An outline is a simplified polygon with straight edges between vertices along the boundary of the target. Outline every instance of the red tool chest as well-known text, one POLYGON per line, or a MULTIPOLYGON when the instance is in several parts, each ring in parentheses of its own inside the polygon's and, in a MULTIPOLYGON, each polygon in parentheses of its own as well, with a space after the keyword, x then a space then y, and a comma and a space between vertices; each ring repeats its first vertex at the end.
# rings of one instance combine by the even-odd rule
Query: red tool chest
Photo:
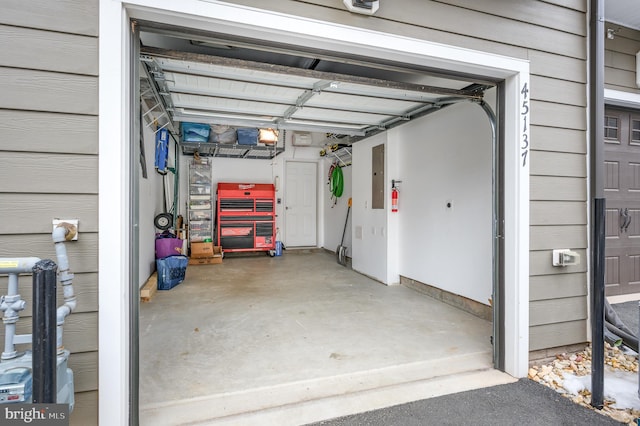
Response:
POLYGON ((245 251, 271 251, 275 249, 275 188, 273 184, 218 183, 217 194, 217 240, 224 252, 245 251))

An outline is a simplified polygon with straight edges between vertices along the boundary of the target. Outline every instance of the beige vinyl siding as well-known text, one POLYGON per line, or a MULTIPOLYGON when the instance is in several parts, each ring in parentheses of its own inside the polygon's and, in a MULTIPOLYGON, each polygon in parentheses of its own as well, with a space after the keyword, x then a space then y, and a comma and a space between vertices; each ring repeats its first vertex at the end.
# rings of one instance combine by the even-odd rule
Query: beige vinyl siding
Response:
POLYGON ((98 65, 97 58, 94 54, 97 49, 97 38, 52 32, 21 27, 14 27, 0 24, 0 42, 11 48, 11 55, 3 60, 3 65, 14 67, 88 75, 97 75, 98 65))
POLYGON ((0 91, 4 94, 0 100, 0 108, 42 111, 54 111, 77 114, 97 114, 97 77, 67 74, 63 73, 0 67, 0 91))
POLYGON ((233 0, 234 3, 273 10, 279 12, 344 24, 529 60, 530 64, 531 125, 530 129, 531 253, 530 275, 533 283, 543 283, 532 291, 531 318, 530 349, 534 350, 583 343, 587 340, 586 260, 587 238, 586 214, 587 208, 587 138, 587 61, 587 2, 583 0, 562 0, 515 2, 497 2, 490 0, 452 0, 432 1, 414 0, 382 2, 376 15, 368 17, 347 12, 339 1, 330 0, 284 1, 266 4, 259 0, 233 0), (551 266, 551 252, 553 248, 571 248, 582 254, 583 261, 578 267, 559 268, 551 266))
POLYGON ((585 318, 581 320, 565 321, 545 324, 530 327, 530 350, 533 351, 542 349, 555 347, 557 342, 566 340, 566 336, 582 336, 583 341, 586 341, 586 331, 588 322, 585 318))
POLYGON ((556 152, 569 153, 586 154, 587 148, 585 143, 586 135, 586 131, 562 128, 538 126, 532 126, 530 133, 531 142, 533 150, 540 151, 556 152))
MULTIPOLYGON (((98 229, 98 215, 97 208, 98 198, 97 194, 78 194, 6 193, 0 193, 0 217, 7 217, 14 215, 26 223, 30 223, 31 232, 38 233, 47 233, 51 231, 51 212, 41 207, 49 205, 49 209, 56 212, 60 218, 66 218, 83 217, 79 230, 83 233, 96 233, 98 229)), ((10 221, 0 221, 0 234, 21 234, 23 230, 10 221)))
POLYGON ((71 34, 91 36, 95 39, 98 35, 98 0, 66 0, 62 2, 52 2, 48 0, 32 0, 25 2, 18 0, 2 0, 2 14, 0 14, 0 23, 16 26, 71 34))
POLYGON ((534 175, 555 176, 579 177, 586 178, 587 166, 584 160, 584 155, 573 153, 562 153, 546 151, 534 151, 531 156, 531 164, 530 173, 534 175))
MULTIPOLYGON (((56 259, 51 236, 53 218, 79 218, 79 241, 67 243, 71 270, 75 274, 73 283, 78 300, 77 310, 65 321, 64 344, 71 352, 69 364, 75 374, 75 409, 71 416, 71 425, 93 425, 98 423, 98 189, 98 0, 67 0, 63 2, 3 0, 0 15, 0 94, 0 187, 0 257, 29 256, 56 259)), ((18 326, 18 333, 31 333, 31 277, 23 275, 20 279, 20 292, 28 302, 18 326)), ((6 294, 6 282, 0 281, 0 293, 6 294)), ((60 288, 58 298, 63 299, 60 288)))
POLYGON ((617 31, 613 39, 605 38, 605 87, 610 89, 635 93, 640 93, 640 89, 636 86, 636 54, 640 49, 640 31, 630 29, 622 27, 616 24, 607 24, 607 28, 611 28, 617 31))
POLYGON ((573 297, 558 298, 551 300, 530 301, 530 323, 532 326, 571 321, 575 321, 576 317, 587 320, 587 306, 584 302, 585 296, 573 297))
POLYGON ((530 184, 530 197, 531 201, 582 201, 586 203, 587 195, 587 190, 584 184, 584 179, 580 178, 547 176, 532 176, 530 184))
POLYGON ((4 165, 0 170, 0 192, 5 193, 66 193, 93 194, 97 193, 98 180, 97 171, 98 161, 97 156, 66 154, 13 152, 0 152, 0 161, 4 165), (15 180, 17 176, 29 177, 27 179, 15 180))
POLYGON ((568 201, 531 201, 530 206, 530 225, 587 225, 587 210, 584 202, 568 201), (558 215, 558 211, 563 214, 558 215))
POLYGON ((554 292, 557 298, 565 298, 581 296, 587 296, 587 278, 585 273, 570 273, 562 276, 554 275, 546 275, 534 276, 530 278, 530 301, 547 300, 549 292, 554 292))
POLYGON ((68 114, 18 110, 6 110, 0 109, 0 149, 6 150, 43 153, 92 154, 97 154, 97 141, 98 117, 94 115, 86 115, 68 114), (14 143, 17 139, 21 143, 14 143), (29 137, 25 137, 28 133, 29 137))

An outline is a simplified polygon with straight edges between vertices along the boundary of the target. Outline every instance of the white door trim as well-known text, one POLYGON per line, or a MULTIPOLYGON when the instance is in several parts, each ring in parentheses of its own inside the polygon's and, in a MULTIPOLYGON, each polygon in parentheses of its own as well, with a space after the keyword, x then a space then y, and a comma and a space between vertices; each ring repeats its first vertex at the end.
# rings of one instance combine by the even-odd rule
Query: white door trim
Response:
POLYGON ((529 162, 522 164, 522 156, 528 148, 523 142, 528 136, 521 114, 523 102, 522 87, 529 84, 529 65, 527 61, 400 36, 215 1, 185 0, 178 2, 171 0, 101 0, 99 18, 99 211, 100 217, 99 232, 99 419, 101 424, 126 424, 128 420, 129 286, 129 222, 128 179, 129 113, 128 75, 129 69, 129 17, 247 37, 304 46, 322 47, 333 51, 374 57, 422 66, 427 66, 497 78, 505 80, 504 136, 505 142, 505 293, 503 297, 505 308, 505 370, 514 377, 525 377, 528 367, 529 321, 528 313, 529 281, 529 162))

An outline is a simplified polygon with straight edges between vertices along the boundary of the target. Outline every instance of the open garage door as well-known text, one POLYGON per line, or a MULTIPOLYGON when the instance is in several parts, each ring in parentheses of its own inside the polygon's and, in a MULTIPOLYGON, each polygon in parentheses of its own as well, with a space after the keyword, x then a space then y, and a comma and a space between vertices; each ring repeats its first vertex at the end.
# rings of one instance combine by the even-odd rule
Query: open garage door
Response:
MULTIPOLYGON (((465 356, 499 364, 499 349, 491 349, 491 334, 499 334, 499 326, 492 330, 492 309, 489 304, 494 292, 494 222, 498 211, 497 168, 492 167, 497 155, 496 122, 489 103, 496 106, 497 83, 467 76, 454 76, 361 58, 342 58, 324 51, 300 51, 285 45, 275 46, 176 28, 141 22, 140 54, 143 113, 163 119, 174 132, 184 123, 197 123, 209 127, 275 129, 282 133, 303 132, 332 140, 353 154, 352 192, 354 201, 353 270, 387 284, 407 284, 435 297, 434 290, 451 295, 449 302, 482 318, 483 332, 461 339, 476 342, 481 349, 465 356), (387 180, 403 176, 401 216, 389 213, 387 180), (470 265, 468 269, 454 269, 447 254, 456 251, 456 247, 465 247, 456 256, 457 261, 470 265), (369 151, 372 144, 381 149, 373 169, 369 151), (390 264, 401 255, 396 269, 390 264), (372 193, 378 194, 377 200, 368 200, 372 193)), ((288 248, 316 246, 316 203, 320 198, 315 191, 320 176, 326 174, 317 144, 314 157, 302 161, 288 150, 302 150, 289 137, 279 144, 262 146, 215 140, 191 141, 176 131, 183 156, 212 156, 216 178, 224 181, 229 160, 248 176, 264 162, 284 172, 284 236, 288 248)), ((248 287, 259 269, 264 287, 280 294, 280 283, 301 278, 285 268, 276 283, 271 274, 252 265, 253 274, 237 276, 237 290, 248 287)), ((321 340, 337 348, 330 353, 352 353, 354 348, 345 347, 330 320, 323 321, 328 327, 321 340)), ((141 400, 144 416, 164 416, 147 398, 157 386, 150 386, 149 374, 142 374, 144 396, 141 400)), ((308 273, 297 287, 288 290, 287 299, 296 300, 304 282, 314 292, 322 286, 314 275, 318 268, 307 267, 308 273)), ((158 337, 144 332, 143 359, 156 364, 151 354, 158 352, 158 337)), ((227 389, 221 384, 201 388, 202 394, 192 394, 184 382, 179 387, 185 396, 217 398, 216 393, 227 389)), ((386 331, 384 316, 369 322, 370 328, 359 325, 361 338, 386 331)), ((212 344, 201 347, 200 352, 214 354, 216 341, 227 341, 203 325, 199 332, 210 336, 212 344)), ((352 372, 371 365, 360 356, 342 355, 350 359, 342 363, 352 372)), ((291 311, 286 316, 301 327, 314 327, 316 319, 291 311)), ((216 323, 233 329, 238 308, 226 311, 225 319, 216 317, 216 323)), ((294 345, 299 333, 283 325, 280 330, 268 334, 285 335, 293 341, 282 345, 294 345)), ((333 304, 335 311, 328 316, 339 318, 356 306, 333 304)), ((214 283, 204 285, 214 291, 221 289, 225 274, 220 270, 214 283)), ((437 330, 421 338, 424 350, 437 339, 437 330)), ((366 353, 384 353, 383 345, 368 343, 366 353)), ((294 303, 314 318, 320 314, 299 301, 294 303)), ((143 306, 145 330, 159 325, 148 322, 149 308, 143 306)), ((259 384, 270 373, 247 372, 259 384)), ((300 380, 329 380, 303 375, 305 369, 296 368, 300 380)), ((430 321, 431 312, 413 313, 410 317, 430 321)), ((367 298, 362 285, 350 298, 367 298)), ((257 350, 233 356, 239 359, 261 353, 257 350)), ((189 365, 194 347, 181 355, 189 365)), ((290 348, 291 356, 304 358, 308 355, 290 348)), ((229 340, 225 345, 242 347, 245 342, 229 340)), ((201 308, 194 305, 191 311, 194 322, 201 308)), ((267 321, 256 311, 256 321, 267 325, 267 321)), ((338 287, 350 284, 339 279, 333 282, 338 287)), ((327 365, 323 370, 330 376, 336 372, 327 365)), ((421 372, 415 372, 414 380, 425 380, 421 372)), ((312 353, 323 353, 321 346, 308 350, 312 353)), ((264 336, 254 334, 249 340, 260 341, 264 336)), ((432 362, 417 356, 412 362, 432 362)), ((325 228, 337 223, 318 221, 325 228)), ((408 360, 400 357, 396 363, 404 365, 408 360)), ((187 278, 187 286, 200 286, 187 278)), ((284 388, 289 381, 281 372, 284 388)), ((279 362, 266 357, 266 364, 279 362)), ((239 260, 226 258, 229 265, 239 260)), ((180 377, 194 375, 187 370, 180 377)), ((466 347, 460 341, 454 347, 466 347)), ((283 308, 276 304, 274 312, 283 308)))
MULTIPOLYGON (((357 58, 341 58, 325 51, 298 52, 293 46, 271 46, 245 40, 229 39, 217 34, 194 33, 188 30, 141 22, 141 60, 160 97, 156 101, 162 103, 173 122, 194 122, 249 127, 329 133, 340 138, 342 143, 352 143, 420 117, 462 100, 482 102, 484 91, 494 84, 469 77, 444 77, 439 73, 408 69, 357 58)), ((203 154, 226 155, 217 144, 194 144, 182 141, 184 151, 191 153, 196 150, 203 154)))
MULTIPOLYGON (((314 38, 313 43, 309 38, 293 36, 295 32, 306 33, 317 25, 327 25, 320 22, 306 22, 305 29, 295 24, 295 18, 283 15, 269 16, 269 25, 261 25, 262 19, 254 19, 249 14, 262 12, 252 10, 250 13, 243 9, 243 13, 226 9, 236 9, 234 5, 207 4, 206 10, 199 11, 199 20, 190 20, 196 15, 184 15, 174 10, 181 18, 174 21, 167 16, 146 7, 138 7, 128 3, 125 7, 132 18, 139 19, 138 23, 153 23, 146 30, 151 33, 162 33, 158 30, 163 24, 167 30, 167 22, 176 22, 183 26, 177 30, 191 29, 186 33, 188 40, 199 41, 193 36, 212 36, 214 42, 221 39, 232 46, 239 40, 258 51, 267 51, 269 56, 282 53, 282 49, 293 52, 293 57, 315 60, 320 59, 318 66, 308 66, 298 68, 321 72, 353 76, 412 85, 419 90, 408 90, 405 85, 400 92, 423 92, 435 96, 429 99, 424 99, 423 105, 413 105, 407 110, 390 111, 368 110, 360 111, 342 110, 343 117, 349 117, 347 131, 343 123, 323 121, 321 131, 333 130, 332 134, 345 135, 346 144, 358 143, 361 138, 382 134, 398 125, 419 118, 424 111, 438 111, 460 100, 470 99, 481 103, 483 90, 494 85, 498 88, 497 97, 505 107, 501 112, 503 118, 497 127, 504 130, 502 137, 508 140, 521 140, 524 134, 526 140, 526 125, 521 120, 523 113, 520 108, 523 89, 528 87, 528 67, 525 62, 466 50, 439 46, 440 50, 418 49, 411 54, 409 50, 430 43, 416 40, 418 45, 412 46, 394 43, 395 36, 375 33, 374 40, 367 38, 353 38, 347 34, 341 34, 337 37, 338 33, 360 30, 345 27, 338 30, 325 28, 319 34, 324 36, 314 38), (367 73, 322 70, 318 68, 326 58, 330 62, 350 67, 359 68, 367 73), (373 115, 384 116, 383 120, 370 122, 358 120, 352 121, 351 112, 356 112, 360 115, 373 115), (367 40, 368 48, 360 52, 350 40, 367 40), (225 21, 225 25, 203 25, 203 19, 210 21, 225 21), (208 28, 216 28, 217 34, 202 32, 208 28), (250 20, 240 25, 236 25, 237 19, 250 20), (310 52, 311 58, 305 57, 300 53, 310 52), (360 135, 353 129, 358 127, 364 134, 360 135), (447 89, 444 94, 433 88, 447 89), (421 86, 432 88, 425 91, 420 89, 421 86), (288 30, 274 30, 274 28, 285 28, 288 30), (478 79, 472 76, 483 76, 478 79), (157 26, 155 22, 163 22, 157 26), (286 33, 287 37, 280 37, 286 33), (454 87, 447 87, 450 83, 454 87)), ((510 145, 505 148, 504 162, 505 174, 510 178, 511 186, 505 186, 506 208, 508 213, 504 215, 504 226, 508 240, 505 260, 494 273, 497 277, 504 268, 506 278, 504 282, 512 283, 503 293, 497 279, 493 301, 501 308, 496 310, 500 332, 504 329, 505 345, 495 341, 501 337, 499 333, 494 336, 494 347, 504 356, 497 365, 516 375, 526 374, 527 347, 528 343, 526 298, 528 297, 528 284, 526 280, 528 272, 528 238, 528 163, 522 161, 528 152, 527 148, 510 145)), ((289 118, 286 114, 270 117, 265 115, 264 120, 273 127, 284 129, 290 125, 309 125, 309 121, 322 122, 323 115, 317 112, 328 105, 314 105, 306 103, 330 93, 329 89, 338 89, 343 83, 332 86, 333 79, 328 79, 329 87, 320 89, 322 93, 318 96, 314 95, 307 99, 304 93, 309 90, 313 93, 314 88, 305 87, 302 96, 298 93, 294 100, 283 102, 292 114, 289 118), (308 108, 315 114, 304 117, 303 111, 308 108), (297 114, 301 114, 297 118, 306 122, 292 122, 291 118, 297 114)), ((114 43, 123 38, 129 41, 129 35, 117 20, 108 14, 102 14, 101 29, 101 41, 112 46, 118 53, 117 59, 110 63, 115 66, 123 65, 123 51, 127 51, 126 43, 114 43), (109 22, 120 30, 110 39, 111 32, 109 22)), ((101 185, 101 205, 105 205, 105 201, 112 201, 112 207, 122 209, 119 191, 126 186, 116 178, 117 182, 109 186, 101 185)), ((179 95, 159 86, 155 73, 166 75, 171 71, 160 68, 147 68, 149 75, 145 80, 156 85, 157 94, 161 99, 168 98, 174 101, 173 97, 179 95)), ((121 94, 118 90, 111 93, 101 91, 101 110, 105 112, 107 118, 111 117, 110 108, 116 108, 116 116, 122 112, 123 102, 114 107, 114 98, 120 98, 121 94)), ((152 53, 151 49, 164 49, 162 58, 174 60, 166 51, 170 50, 181 51, 173 47, 151 46, 143 41, 142 50, 146 49, 145 67, 152 61, 157 64, 161 57, 156 50, 152 53)), ((217 103, 213 105, 208 100, 197 105, 198 114, 193 114, 194 111, 180 111, 184 113, 192 113, 189 119, 194 123, 196 115, 207 116, 206 122, 211 123, 211 115, 218 114, 206 108, 221 109, 223 105, 217 103)), ((101 88, 106 89, 113 80, 114 87, 130 88, 129 83, 121 80, 127 73, 120 75, 104 72, 105 79, 101 81, 101 88)), ((113 315, 112 309, 105 309, 101 311, 101 323, 109 318, 115 321, 115 328, 124 323, 130 324, 129 319, 113 315)), ((116 119, 108 123, 117 127, 108 129, 101 125, 101 140, 107 140, 111 134, 125 134, 116 119)), ((115 374, 114 377, 101 377, 101 389, 108 393, 114 382, 126 380, 115 374)), ((239 98, 225 99, 226 105, 248 101, 253 107, 258 105, 254 102, 261 99, 250 98, 251 93, 245 93, 239 98)), ((101 253, 107 251, 111 243, 120 237, 101 230, 105 236, 101 240, 101 253)), ((491 224, 493 232, 492 239, 504 238, 501 220, 496 220, 496 225, 491 224)), ((101 165, 112 164, 108 160, 115 158, 113 153, 100 151, 101 165)), ((122 294, 119 287, 119 292, 112 295, 108 289, 101 293, 101 300, 119 300, 117 294, 122 294)), ((110 56, 108 46, 101 46, 101 64, 109 63, 110 56)), ((110 353, 119 351, 123 348, 117 344, 115 348, 106 348, 100 357, 108 357, 110 353)), ((364 96, 372 96, 379 87, 378 84, 364 84, 372 92, 366 92, 364 96)), ((350 105, 355 101, 354 96, 363 96, 361 93, 338 93, 348 96, 350 105)), ((172 114, 176 113, 176 106, 171 107, 162 101, 167 113, 172 114)), ((246 58, 227 58, 260 63, 270 63, 264 60, 254 60, 246 58)), ((254 93, 260 98, 268 95, 268 90, 259 90, 254 93)), ((131 328, 131 342, 135 342, 137 330, 131 328)), ((115 164, 116 170, 112 170, 116 176, 120 175, 120 166, 115 164)), ((118 270, 127 265, 116 262, 114 266, 118 270)), ((188 76, 203 82, 202 75, 188 76)), ((187 62, 201 63, 190 56, 187 62)), ((124 140, 123 147, 130 147, 129 140, 124 140)), ((257 83, 253 81, 242 81, 247 85, 257 83)), ((222 155, 214 151, 209 153, 211 156, 222 155)), ((109 334, 101 334, 101 339, 107 339, 109 334)), ((274 103, 274 99, 267 97, 268 103, 274 103)), ((497 200, 500 191, 496 190, 494 194, 497 200)), ((223 86, 222 82, 218 81, 213 85, 223 86)), ((226 56, 209 54, 208 56, 221 57, 226 56)), ((192 93, 182 93, 191 96, 199 96, 192 93)), ((198 74, 203 74, 205 70, 199 69, 198 74)), ((137 223, 137 218, 133 218, 132 223, 137 223)), ((502 188, 496 178, 497 187, 502 188)), ((265 111, 255 109, 259 114, 265 111)), ((495 167, 496 174, 501 167, 495 167)), ((289 66, 285 64, 274 64, 280 66, 289 66)), ((494 248, 500 244, 496 240, 494 248)), ((497 252, 495 258, 500 258, 497 252)), ((133 403, 129 407, 136 407, 133 403)), ((129 177, 125 171, 124 176, 129 177)))

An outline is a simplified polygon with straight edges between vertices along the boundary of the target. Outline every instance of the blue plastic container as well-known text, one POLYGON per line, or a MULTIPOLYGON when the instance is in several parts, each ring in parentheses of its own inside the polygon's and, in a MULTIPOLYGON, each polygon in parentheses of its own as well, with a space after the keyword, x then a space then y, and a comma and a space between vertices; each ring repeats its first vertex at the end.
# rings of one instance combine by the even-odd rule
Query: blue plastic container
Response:
POLYGON ((210 134, 210 127, 208 124, 196 123, 185 122, 181 122, 181 126, 182 140, 185 142, 208 142, 210 134))
POLYGON ((275 256, 282 256, 283 246, 281 241, 276 241, 275 248, 275 256))
POLYGON ((237 141, 239 145, 257 145, 259 132, 258 128, 238 128, 236 132, 237 134, 237 141))

